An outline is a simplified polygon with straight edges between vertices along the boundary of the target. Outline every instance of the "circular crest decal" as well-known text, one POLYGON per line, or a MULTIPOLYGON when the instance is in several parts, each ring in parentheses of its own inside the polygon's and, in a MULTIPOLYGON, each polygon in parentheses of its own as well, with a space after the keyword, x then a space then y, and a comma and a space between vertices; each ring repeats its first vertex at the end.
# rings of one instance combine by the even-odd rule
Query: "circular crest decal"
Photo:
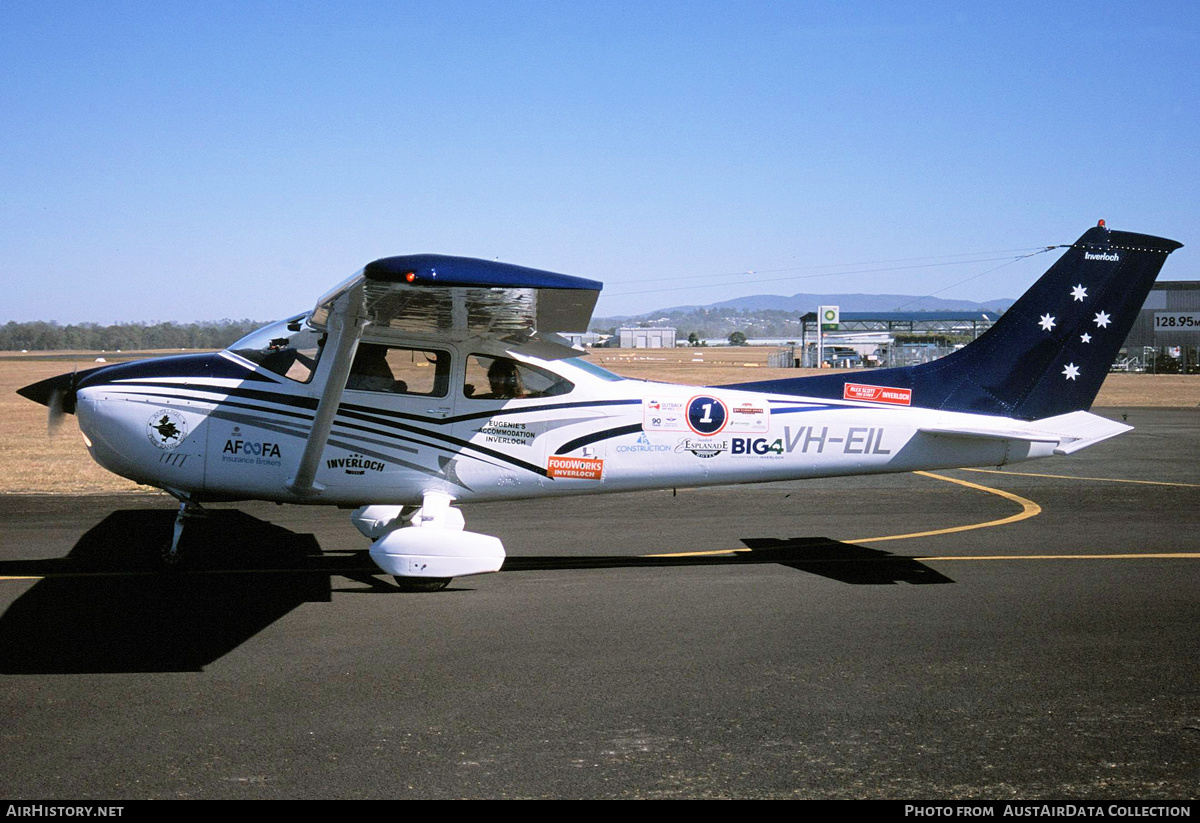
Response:
POLYGON ((178 413, 166 408, 155 411, 147 423, 147 434, 150 442, 160 449, 172 450, 182 443, 187 436, 188 430, 186 419, 178 413))
POLYGON ((709 396, 701 395, 692 398, 688 403, 687 412, 687 421, 690 428, 699 435, 713 435, 719 433, 724 427, 728 418, 727 408, 721 400, 709 396))

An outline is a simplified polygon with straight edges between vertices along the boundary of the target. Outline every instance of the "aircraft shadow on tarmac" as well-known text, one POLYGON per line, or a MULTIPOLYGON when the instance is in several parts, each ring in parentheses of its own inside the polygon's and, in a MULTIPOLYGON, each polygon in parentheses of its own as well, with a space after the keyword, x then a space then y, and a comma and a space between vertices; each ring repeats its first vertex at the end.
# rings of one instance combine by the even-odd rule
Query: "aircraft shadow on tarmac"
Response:
MULTIPOLYGON (((200 671, 303 603, 331 601, 334 575, 362 584, 355 593, 400 593, 372 564, 366 551, 323 553, 313 534, 300 534, 235 510, 213 511, 207 519, 189 524, 187 568, 164 572, 160 553, 170 534, 175 513, 161 510, 116 511, 83 535, 65 559, 0 562, 0 576, 43 576, 0 616, 0 674, 200 671)), ((749 551, 721 555, 648 557, 624 556, 508 557, 502 571, 596 569, 777 564, 851 584, 948 583, 953 581, 913 559, 819 537, 741 539, 749 551)))
POLYGON ((113 513, 83 535, 65 559, 0 562, 0 574, 46 575, 0 616, 0 673, 36 673, 199 671, 304 602, 328 602, 331 598, 330 574, 309 573, 309 566, 319 570, 320 549, 313 535, 298 534, 234 510, 214 511, 206 520, 189 523, 185 541, 191 544, 186 569, 164 572, 160 554, 171 533, 175 513, 161 510, 124 510, 113 513), (267 570, 299 570, 294 574, 255 574, 267 570))
POLYGON ((822 537, 798 537, 789 539, 769 538, 741 538, 741 542, 752 551, 702 556, 688 554, 641 557, 619 556, 547 557, 507 557, 502 571, 549 570, 557 569, 667 567, 676 566, 771 564, 780 565, 850 584, 863 585, 880 585, 904 582, 917 585, 951 583, 953 580, 911 558, 822 537))

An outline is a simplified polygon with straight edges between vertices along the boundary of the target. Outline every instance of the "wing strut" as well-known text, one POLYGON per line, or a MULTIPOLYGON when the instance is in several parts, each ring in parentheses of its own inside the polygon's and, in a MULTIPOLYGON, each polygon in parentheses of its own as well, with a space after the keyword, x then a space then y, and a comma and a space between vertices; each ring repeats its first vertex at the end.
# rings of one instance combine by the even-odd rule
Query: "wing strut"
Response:
POLYGON ((313 496, 321 493, 324 487, 314 481, 320 458, 324 450, 349 374, 363 330, 369 321, 364 315, 363 287, 359 284, 342 293, 334 303, 327 326, 329 334, 326 356, 332 356, 332 361, 318 405, 310 433, 295 474, 286 483, 287 489, 299 496, 313 496))

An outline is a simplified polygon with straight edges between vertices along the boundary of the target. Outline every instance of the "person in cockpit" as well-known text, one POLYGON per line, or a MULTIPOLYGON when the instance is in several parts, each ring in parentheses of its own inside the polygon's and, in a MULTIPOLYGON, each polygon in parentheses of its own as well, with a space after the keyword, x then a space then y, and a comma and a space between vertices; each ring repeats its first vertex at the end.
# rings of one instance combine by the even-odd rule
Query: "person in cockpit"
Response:
POLYGON ((402 381, 396 381, 387 360, 387 346, 362 343, 357 350, 346 385, 347 389, 370 391, 403 392, 407 389, 402 381))
POLYGON ((487 375, 491 390, 491 397, 497 399, 523 398, 526 394, 521 377, 515 362, 507 359, 496 359, 489 368, 487 375))

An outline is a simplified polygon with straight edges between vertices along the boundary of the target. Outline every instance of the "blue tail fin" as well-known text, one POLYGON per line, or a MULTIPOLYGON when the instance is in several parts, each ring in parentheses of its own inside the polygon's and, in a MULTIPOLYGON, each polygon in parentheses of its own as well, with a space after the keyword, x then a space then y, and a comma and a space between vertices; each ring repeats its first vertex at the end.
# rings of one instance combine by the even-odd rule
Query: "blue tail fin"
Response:
POLYGON ((1164 238, 1105 229, 1102 225, 1088 230, 981 338, 947 357, 918 366, 737 384, 734 388, 808 397, 844 399, 848 382, 910 390, 906 395, 912 406, 995 415, 1031 420, 1089 409, 1169 253, 1183 245, 1164 238))

